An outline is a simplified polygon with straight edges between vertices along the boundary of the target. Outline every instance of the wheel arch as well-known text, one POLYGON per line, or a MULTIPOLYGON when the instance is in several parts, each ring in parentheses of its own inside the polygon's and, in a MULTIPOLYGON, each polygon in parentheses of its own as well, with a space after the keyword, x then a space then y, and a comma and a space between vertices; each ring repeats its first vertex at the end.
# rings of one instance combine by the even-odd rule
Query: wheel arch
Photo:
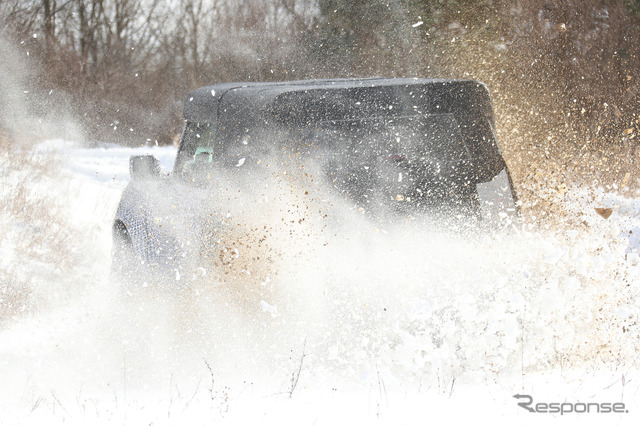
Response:
POLYGON ((121 238, 125 242, 132 245, 131 237, 127 228, 124 222, 120 219, 116 218, 114 221, 112 228, 112 234, 113 238, 121 238))

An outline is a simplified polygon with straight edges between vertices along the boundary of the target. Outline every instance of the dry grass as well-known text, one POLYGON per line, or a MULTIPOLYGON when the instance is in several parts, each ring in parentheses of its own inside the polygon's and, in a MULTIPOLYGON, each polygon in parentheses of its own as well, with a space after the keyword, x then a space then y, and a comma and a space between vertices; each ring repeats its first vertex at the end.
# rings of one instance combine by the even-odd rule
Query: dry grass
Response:
POLYGON ((45 301, 35 295, 37 287, 59 278, 63 278, 73 265, 75 237, 63 214, 60 198, 45 190, 41 183, 56 179, 54 162, 35 155, 6 133, 0 133, 0 233, 3 237, 0 241, 0 324, 17 315, 31 312, 45 301))

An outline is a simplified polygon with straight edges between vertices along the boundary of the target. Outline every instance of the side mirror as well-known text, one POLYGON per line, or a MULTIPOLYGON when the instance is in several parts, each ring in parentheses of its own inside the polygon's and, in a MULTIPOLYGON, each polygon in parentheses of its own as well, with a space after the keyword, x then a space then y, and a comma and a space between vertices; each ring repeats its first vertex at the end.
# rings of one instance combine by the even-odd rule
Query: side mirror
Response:
POLYGON ((129 160, 129 167, 131 179, 151 179, 160 176, 160 170, 159 161, 152 155, 140 155, 138 156, 131 156, 129 160))

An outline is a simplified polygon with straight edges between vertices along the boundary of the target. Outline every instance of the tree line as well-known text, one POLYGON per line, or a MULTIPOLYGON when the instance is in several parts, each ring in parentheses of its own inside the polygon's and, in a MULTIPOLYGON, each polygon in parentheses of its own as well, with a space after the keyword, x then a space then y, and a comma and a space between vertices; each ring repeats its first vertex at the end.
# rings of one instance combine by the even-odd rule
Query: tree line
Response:
POLYGON ((189 91, 202 85, 231 81, 272 81, 323 77, 398 76, 476 78, 487 83, 494 96, 501 138, 516 142, 519 149, 567 150, 567 146, 636 144, 640 89, 640 0, 514 0, 86 0, 3 0, 0 4, 0 18, 7 38, 40 66, 33 83, 39 90, 61 90, 82 120, 88 139, 137 144, 153 141, 170 144, 181 129, 181 104, 189 91))

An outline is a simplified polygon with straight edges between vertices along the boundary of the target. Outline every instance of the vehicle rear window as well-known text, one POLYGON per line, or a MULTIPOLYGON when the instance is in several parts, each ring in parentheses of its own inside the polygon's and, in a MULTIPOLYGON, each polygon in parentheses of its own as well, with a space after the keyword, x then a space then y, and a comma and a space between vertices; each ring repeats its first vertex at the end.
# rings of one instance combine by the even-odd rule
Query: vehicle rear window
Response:
POLYGON ((471 160, 471 154, 463 139, 458 122, 452 113, 441 114, 421 115, 390 118, 368 118, 348 120, 337 120, 321 122, 314 130, 315 145, 348 156, 353 160, 359 159, 365 162, 392 155, 412 163, 447 163, 471 160))

